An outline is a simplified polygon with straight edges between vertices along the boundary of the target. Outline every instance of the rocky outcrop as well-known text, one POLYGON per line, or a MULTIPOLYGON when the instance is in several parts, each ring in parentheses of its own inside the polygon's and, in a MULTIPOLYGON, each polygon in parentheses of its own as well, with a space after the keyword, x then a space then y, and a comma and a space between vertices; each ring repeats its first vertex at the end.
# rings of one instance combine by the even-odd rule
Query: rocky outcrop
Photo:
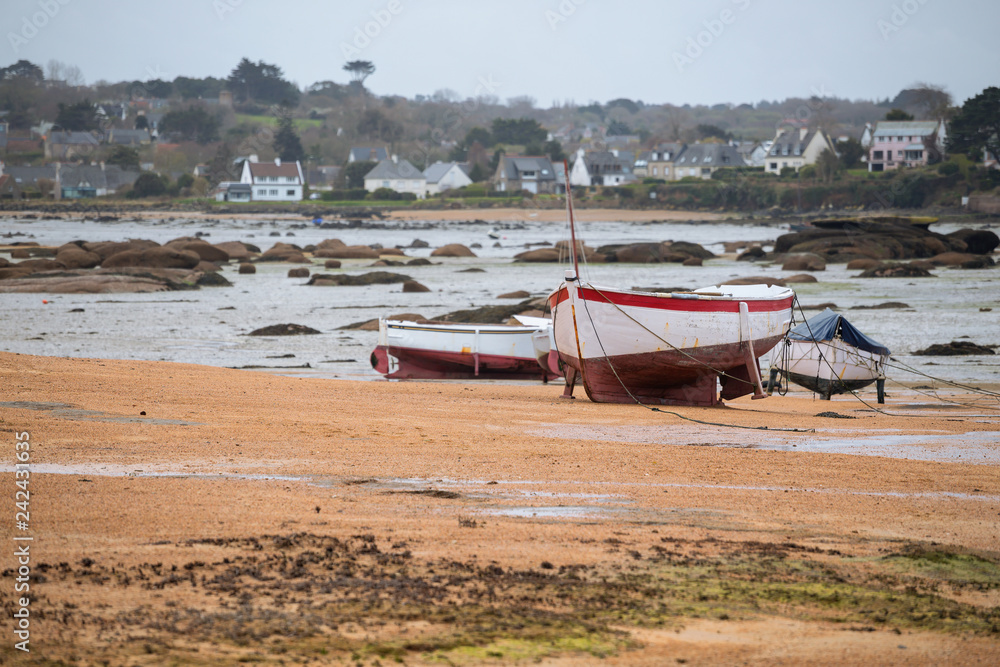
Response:
POLYGON ((310 270, 304 267, 293 268, 288 270, 287 277, 292 278, 308 278, 310 275, 310 270))
POLYGON ((240 274, 256 274, 256 268, 254 264, 248 263, 242 263, 239 265, 238 272, 240 274))
POLYGON ((238 241, 231 241, 214 244, 215 247, 226 253, 230 261, 245 262, 251 259, 252 252, 257 252, 249 249, 246 244, 238 241))
POLYGON ((185 240, 172 241, 165 246, 193 252, 199 256, 201 260, 210 262, 227 263, 231 260, 230 255, 224 250, 199 239, 185 240))
POLYGON ((88 293, 134 293, 187 290, 197 289, 198 280, 205 275, 200 272, 176 269, 121 268, 123 269, 108 269, 40 272, 0 282, 0 292, 34 292, 75 294, 88 293))
POLYGON ((952 341, 951 343, 943 344, 934 344, 925 349, 914 352, 915 355, 926 356, 951 356, 974 355, 994 355, 995 353, 993 349, 968 341, 952 341))
POLYGON ((782 270, 789 271, 824 271, 826 268, 826 261, 818 255, 811 253, 786 255, 782 266, 782 270))
POLYGON ((856 277, 863 278, 882 278, 886 277, 897 278, 930 277, 934 277, 928 270, 913 263, 908 263, 904 264, 881 264, 878 266, 864 271, 856 277))
POLYGON ((529 298, 531 296, 529 292, 521 290, 517 291, 503 294, 497 296, 498 299, 521 299, 521 300, 529 298))
POLYGON ((980 254, 949 252, 934 256, 927 261, 934 266, 944 266, 971 269, 992 267, 995 264, 991 256, 980 254))
POLYGON ((259 256, 255 261, 258 262, 277 262, 300 263, 311 263, 309 259, 305 257, 301 248, 296 245, 278 242, 271 248, 259 256))
POLYGON ((737 257, 737 261, 755 261, 766 257, 766 253, 761 246, 755 246, 746 250, 737 257))
POLYGON ((454 243, 456 244, 448 244, 432 251, 430 256, 437 257, 476 257, 476 255, 467 247, 461 244, 454 243))
POLYGON ((85 250, 79 246, 71 244, 60 249, 56 256, 56 260, 61 263, 68 269, 88 269, 97 267, 101 264, 102 258, 97 253, 85 250))
POLYGON ((408 293, 431 292, 429 288, 414 280, 406 280, 402 286, 402 291, 408 293))
POLYGON ((317 286, 351 286, 381 284, 391 284, 402 283, 412 280, 411 276, 382 271, 374 271, 359 275, 335 274, 314 274, 307 284, 317 286))
POLYGON ((860 219, 854 220, 833 221, 830 227, 813 228, 780 236, 776 240, 774 250, 775 254, 794 253, 813 253, 820 256, 828 263, 848 262, 852 260, 865 258, 880 260, 927 258, 949 251, 965 252, 966 244, 960 239, 931 232, 923 226, 904 222, 869 222, 860 219))
POLYGON ((321 332, 310 327, 298 324, 290 323, 286 324, 279 324, 262 327, 251 332, 246 335, 253 336, 282 336, 311 335, 320 334, 321 332))
POLYGON ((197 266, 201 259, 196 253, 167 246, 159 246, 140 250, 128 250, 114 254, 103 260, 101 266, 105 268, 139 267, 150 268, 171 268, 192 269, 197 266))
POLYGON ((976 230, 964 228, 950 233, 947 236, 960 240, 966 244, 966 250, 968 253, 984 255, 992 253, 1000 244, 1000 238, 997 234, 990 230, 976 230))
POLYGON ((324 268, 329 269, 336 269, 341 268, 342 264, 340 260, 334 259, 327 259, 324 263, 324 268))
POLYGON ((519 253, 514 256, 515 262, 536 263, 551 263, 560 261, 563 255, 560 251, 554 248, 540 248, 519 253))
POLYGON ((140 251, 160 246, 159 244, 151 240, 135 239, 124 242, 88 242, 83 244, 83 249, 94 252, 100 256, 103 260, 116 254, 126 251, 140 251))

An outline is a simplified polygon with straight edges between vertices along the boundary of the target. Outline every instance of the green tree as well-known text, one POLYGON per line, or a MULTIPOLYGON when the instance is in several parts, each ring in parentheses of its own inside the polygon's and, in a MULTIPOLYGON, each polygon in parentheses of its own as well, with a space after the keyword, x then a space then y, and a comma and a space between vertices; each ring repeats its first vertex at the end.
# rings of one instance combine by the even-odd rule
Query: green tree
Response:
POLYGON ((853 138, 849 138, 845 141, 837 144, 840 162, 844 169, 853 169, 859 167, 861 163, 861 158, 866 155, 866 151, 858 139, 853 138))
POLYGON ((149 125, 147 117, 144 115, 136 116, 135 127, 136 130, 149 129, 149 125))
POLYGON ((489 131, 485 128, 477 126, 472 128, 467 132, 463 142, 466 147, 471 147, 477 140, 483 147, 488 148, 494 144, 493 139, 489 131))
POLYGON ((567 159, 567 156, 563 149, 561 144, 556 140, 552 140, 545 143, 544 148, 544 153, 555 163, 561 162, 567 159))
POLYGON ((701 139, 716 138, 726 141, 732 139, 732 134, 722 128, 715 125, 707 124, 698 124, 695 129, 699 138, 701 139))
POLYGON ((492 121, 491 128, 491 133, 494 144, 525 145, 535 142, 545 142, 548 132, 535 120, 526 118, 514 119, 497 118, 492 121))
POLYGON ((486 180, 488 178, 489 174, 485 168, 479 163, 474 163, 470 169, 469 176, 472 181, 476 183, 486 180))
POLYGON ((37 84, 41 83, 44 79, 44 73, 41 67, 27 60, 22 59, 11 65, 5 68, 0 68, 0 80, 9 80, 17 78, 22 78, 37 84))
POLYGON ((133 184, 132 189, 132 196, 139 198, 162 196, 167 190, 167 185, 162 177, 154 173, 146 172, 139 176, 133 184))
POLYGON ((372 109, 364 112, 357 126, 357 133, 370 139, 375 139, 390 142, 395 141, 402 137, 403 131, 403 127, 388 117, 380 111, 376 109, 372 109))
POLYGON ((350 73, 352 77, 352 81, 357 83, 363 87, 365 80, 376 71, 376 67, 371 61, 359 60, 354 60, 346 63, 341 69, 350 73))
POLYGON ((277 112, 278 129, 274 136, 273 145, 274 150, 283 161, 293 162, 305 160, 305 151, 300 138, 295 130, 290 107, 281 104, 277 112))
POLYGON ((55 123, 58 128, 68 131, 89 131, 98 129, 98 124, 95 106, 87 99, 77 103, 68 105, 59 102, 55 123))
POLYGON ((348 164, 343 171, 346 182, 347 188, 365 188, 364 176, 373 169, 377 163, 372 161, 356 161, 348 164))
POLYGON ((298 105, 300 93, 295 86, 283 78, 283 72, 280 67, 260 61, 255 63, 244 57, 232 71, 227 79, 228 88, 232 91, 235 98, 240 101, 265 103, 270 104, 286 103, 292 106, 298 105))
POLYGON ((201 79, 179 76, 173 80, 173 91, 184 99, 211 98, 217 97, 224 87, 227 81, 213 77, 208 77, 201 79))
POLYGON ((117 145, 113 147, 105 161, 107 164, 120 166, 123 170, 130 170, 138 171, 139 167, 139 155, 137 150, 128 146, 117 145))
POLYGON ((193 141, 203 145, 218 140, 220 123, 216 117, 208 113, 204 108, 192 106, 185 110, 177 110, 166 113, 160 122, 159 128, 162 133, 170 135, 180 140, 193 141))
POLYGON ((615 136, 632 135, 632 129, 625 122, 618 120, 612 120, 609 124, 606 133, 609 136, 615 136))
POLYGON ((965 154, 971 159, 978 162, 984 149, 1000 160, 1000 87, 987 87, 982 93, 965 101, 949 125, 947 148, 948 152, 965 154))
POLYGON ((914 116, 901 109, 896 108, 889 111, 885 116, 885 120, 890 121, 910 121, 914 120, 914 116))

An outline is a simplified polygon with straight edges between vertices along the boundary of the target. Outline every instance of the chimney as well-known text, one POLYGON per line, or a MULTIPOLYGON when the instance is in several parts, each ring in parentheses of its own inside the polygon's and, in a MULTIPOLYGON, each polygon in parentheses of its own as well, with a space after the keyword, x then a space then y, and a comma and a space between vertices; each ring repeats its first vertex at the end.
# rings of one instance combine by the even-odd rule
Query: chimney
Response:
POLYGON ((281 159, 280 157, 276 157, 274 160, 275 165, 280 167, 281 165, 281 159))
POLYGON ((397 154, 393 154, 391 157, 392 161, 394 164, 398 164, 398 156, 397 154))

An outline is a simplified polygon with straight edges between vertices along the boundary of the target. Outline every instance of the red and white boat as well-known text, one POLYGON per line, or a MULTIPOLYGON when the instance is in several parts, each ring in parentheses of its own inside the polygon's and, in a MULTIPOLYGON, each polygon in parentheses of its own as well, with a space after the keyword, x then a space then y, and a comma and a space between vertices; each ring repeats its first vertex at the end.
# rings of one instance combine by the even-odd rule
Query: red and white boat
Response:
MULTIPOLYGON (((577 379, 581 380, 591 401, 599 402, 710 406, 748 394, 758 399, 766 397, 760 376, 758 358, 773 348, 785 335, 791 323, 794 293, 786 287, 758 285, 706 287, 689 292, 657 293, 595 285, 580 279, 576 255, 572 253, 574 269, 566 272, 565 280, 548 298, 552 314, 554 347, 564 366, 566 381, 565 397, 571 397, 577 379)), ((577 248, 570 193, 567 198, 572 250, 577 248)))
POLYGON ((374 369, 389 379, 539 379, 546 382, 560 376, 540 364, 532 337, 550 322, 542 319, 529 325, 503 325, 430 323, 383 319, 379 320, 379 340, 370 360, 374 369))

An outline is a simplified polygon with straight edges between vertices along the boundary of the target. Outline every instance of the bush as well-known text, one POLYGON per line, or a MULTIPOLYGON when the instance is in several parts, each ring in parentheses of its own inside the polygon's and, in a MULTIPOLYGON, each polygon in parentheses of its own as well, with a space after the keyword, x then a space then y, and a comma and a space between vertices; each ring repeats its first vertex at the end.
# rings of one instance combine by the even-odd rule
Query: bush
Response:
POLYGON ((958 173, 961 169, 957 163, 949 161, 950 162, 944 162, 937 166, 937 169, 939 173, 945 176, 953 175, 958 173))
POLYGON ((412 201, 417 199, 416 194, 408 192, 398 192, 389 188, 381 187, 370 193, 369 198, 373 200, 382 201, 412 201))
POLYGON ((799 173, 802 178, 809 178, 811 179, 816 177, 816 170, 815 166, 811 165, 803 166, 799 173))
POLYGON ((358 189, 336 190, 325 191, 320 194, 323 201, 359 201, 365 199, 367 192, 364 188, 356 188, 358 189))
MULTIPOLYGON (((663 179, 655 178, 644 178, 642 182, 645 185, 655 185, 664 184, 667 182, 663 179)), ((713 176, 714 178, 714 173, 713 176)))

